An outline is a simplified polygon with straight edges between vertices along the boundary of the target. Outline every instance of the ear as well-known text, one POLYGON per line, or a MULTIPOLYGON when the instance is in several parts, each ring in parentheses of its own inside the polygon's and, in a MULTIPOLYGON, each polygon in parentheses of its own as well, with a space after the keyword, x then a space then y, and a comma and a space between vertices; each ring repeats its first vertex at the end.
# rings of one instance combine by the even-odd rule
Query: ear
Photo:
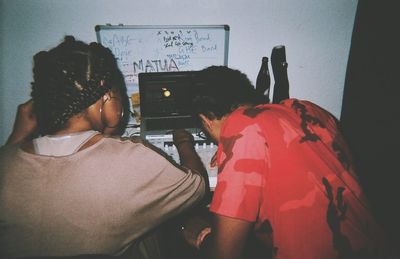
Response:
POLYGON ((211 129, 212 121, 207 117, 203 114, 199 114, 199 116, 203 125, 208 129, 211 129))
POLYGON ((110 99, 111 95, 110 97, 110 92, 106 92, 102 97, 103 102, 108 101, 106 100, 110 99))

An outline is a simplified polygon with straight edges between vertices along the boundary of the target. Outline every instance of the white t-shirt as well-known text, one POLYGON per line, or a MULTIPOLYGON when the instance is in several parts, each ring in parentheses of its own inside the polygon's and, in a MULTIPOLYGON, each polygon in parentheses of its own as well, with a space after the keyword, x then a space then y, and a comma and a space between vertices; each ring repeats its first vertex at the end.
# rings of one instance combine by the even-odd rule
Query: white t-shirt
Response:
POLYGON ((36 154, 42 155, 55 156, 61 156, 70 155, 77 152, 83 145, 95 135, 100 134, 100 132, 92 130, 87 131, 79 132, 69 134, 61 135, 48 135, 33 139, 33 143, 34 149, 36 154))

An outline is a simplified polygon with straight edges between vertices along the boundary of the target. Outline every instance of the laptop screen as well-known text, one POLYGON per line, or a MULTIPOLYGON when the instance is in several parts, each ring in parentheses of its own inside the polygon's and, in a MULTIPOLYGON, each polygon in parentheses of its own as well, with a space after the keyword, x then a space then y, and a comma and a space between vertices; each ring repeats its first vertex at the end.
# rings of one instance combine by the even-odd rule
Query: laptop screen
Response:
POLYGON ((193 128, 198 127, 196 120, 192 116, 192 100, 195 97, 201 83, 198 71, 180 71, 176 72, 139 73, 139 83, 140 105, 141 118, 147 126, 145 130, 158 130, 180 128, 193 128))
POLYGON ((190 116, 192 115, 191 108, 192 101, 195 96, 197 87, 200 83, 198 73, 198 71, 185 71, 183 72, 171 72, 149 73, 139 73, 140 108, 142 117, 159 117, 190 116))

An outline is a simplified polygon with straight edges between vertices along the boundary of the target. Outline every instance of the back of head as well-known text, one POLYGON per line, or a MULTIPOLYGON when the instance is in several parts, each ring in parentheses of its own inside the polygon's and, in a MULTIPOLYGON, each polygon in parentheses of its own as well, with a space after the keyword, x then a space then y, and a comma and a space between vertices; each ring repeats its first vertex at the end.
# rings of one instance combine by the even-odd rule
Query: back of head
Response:
POLYGON ((123 77, 117 66, 116 61, 110 50, 96 43, 87 44, 81 41, 77 41, 71 36, 66 36, 63 42, 56 47, 48 51, 44 51, 37 53, 34 57, 34 65, 33 72, 34 78, 31 95, 33 99, 34 103, 33 109, 38 121, 39 131, 40 134, 52 134, 62 129, 70 118, 75 115, 80 113, 98 100, 108 91, 112 88, 119 90, 122 94, 126 91, 123 77))
POLYGON ((238 70, 231 69, 225 66, 211 66, 204 69, 200 72, 202 86, 194 100, 193 104, 195 113, 197 114, 201 113, 211 119, 218 118, 218 119, 228 114, 238 107, 247 104, 254 105, 264 103, 266 102, 265 97, 256 93, 254 87, 246 75, 238 70))

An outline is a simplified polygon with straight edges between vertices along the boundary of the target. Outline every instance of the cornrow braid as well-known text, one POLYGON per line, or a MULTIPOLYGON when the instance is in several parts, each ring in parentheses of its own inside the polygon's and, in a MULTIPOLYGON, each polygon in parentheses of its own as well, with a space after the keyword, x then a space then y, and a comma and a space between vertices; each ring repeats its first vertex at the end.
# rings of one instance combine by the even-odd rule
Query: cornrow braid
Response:
POLYGON ((96 43, 87 44, 80 41, 76 41, 73 36, 66 36, 63 42, 56 47, 48 51, 44 51, 40 52, 34 56, 34 65, 33 72, 34 78, 31 95, 34 101, 34 111, 37 117, 40 134, 52 134, 62 129, 71 117, 82 112, 96 101, 114 86, 117 87, 124 82, 120 79, 121 74, 117 66, 115 59, 110 50, 96 43))

